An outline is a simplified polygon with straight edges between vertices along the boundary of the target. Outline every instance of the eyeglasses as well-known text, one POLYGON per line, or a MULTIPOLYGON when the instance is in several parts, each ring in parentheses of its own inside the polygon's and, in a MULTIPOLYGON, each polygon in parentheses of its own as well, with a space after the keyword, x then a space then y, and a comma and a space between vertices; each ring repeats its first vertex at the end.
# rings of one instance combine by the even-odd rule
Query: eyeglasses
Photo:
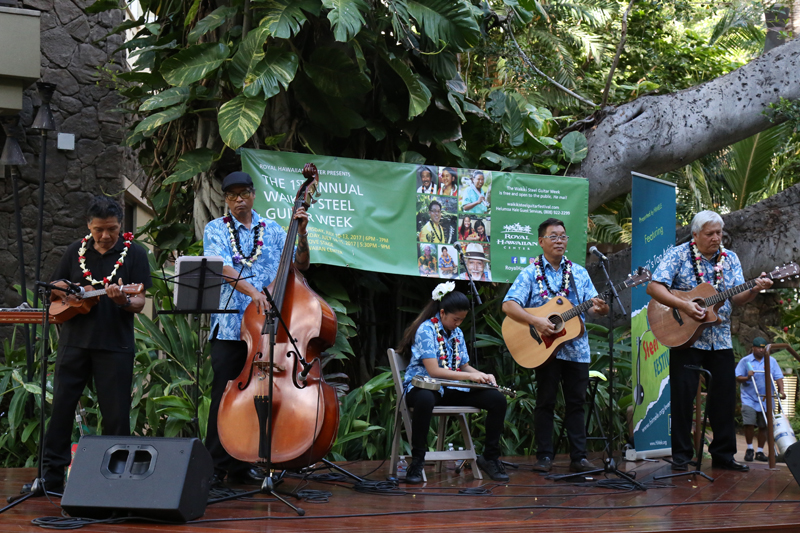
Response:
POLYGON ((253 189, 247 189, 239 193, 229 192, 225 192, 224 195, 225 199, 229 201, 234 201, 237 197, 241 197, 244 200, 250 199, 249 198, 256 193, 253 189))
POLYGON ((561 241, 566 242, 569 240, 569 236, 565 235, 551 235, 542 237, 548 239, 552 242, 556 242, 561 241))

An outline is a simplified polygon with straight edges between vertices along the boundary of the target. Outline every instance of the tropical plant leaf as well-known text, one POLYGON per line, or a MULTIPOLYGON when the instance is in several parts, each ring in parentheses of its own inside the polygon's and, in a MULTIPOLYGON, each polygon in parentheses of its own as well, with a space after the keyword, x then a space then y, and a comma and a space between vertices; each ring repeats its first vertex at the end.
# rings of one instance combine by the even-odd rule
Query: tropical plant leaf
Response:
POLYGON ((193 0, 189 10, 188 11, 184 20, 184 27, 187 28, 191 25, 195 18, 199 9, 201 0, 193 0))
POLYGON ((254 97, 263 92, 265 98, 270 98, 279 93, 281 84, 286 90, 296 74, 299 62, 296 54, 273 46, 266 52, 263 60, 257 66, 253 73, 254 78, 252 82, 245 82, 244 89, 245 96, 254 97))
POLYGON ((173 174, 163 181, 163 185, 167 185, 188 180, 200 173, 208 171, 214 160, 215 154, 212 150, 205 148, 201 148, 189 152, 180 157, 176 166, 173 174))
POLYGON ((404 83, 408 91, 409 99, 408 120, 423 113, 429 106, 431 98, 430 90, 420 80, 419 75, 412 71, 409 66, 399 59, 389 54, 383 53, 383 58, 389 65, 400 77, 404 83))
POLYGON ((318 16, 320 11, 320 4, 319 0, 272 0, 266 3, 266 16, 261 20, 260 25, 266 25, 273 37, 287 39, 299 32, 302 26, 307 20, 303 10, 318 16))
POLYGON ((360 31, 362 26, 366 23, 362 13, 368 13, 370 8, 364 0, 322 0, 323 7, 330 10, 328 14, 328 18, 334 32, 334 36, 337 41, 346 42, 353 38, 360 31))
POLYGON ((233 57, 228 69, 230 79, 234 86, 239 88, 252 83, 257 76, 254 74, 257 67, 263 60, 265 55, 264 46, 269 35, 269 29, 265 26, 259 26, 248 33, 240 45, 238 50, 233 57))
POLYGON ((776 150, 786 138, 788 131, 785 125, 779 125, 733 144, 730 148, 728 158, 729 164, 722 167, 722 174, 728 190, 732 196, 733 204, 729 206, 732 211, 741 209, 762 199, 763 193, 768 187, 772 160, 776 150))
POLYGON ((481 159, 485 159, 500 166, 500 170, 518 167, 522 161, 521 159, 508 158, 490 151, 486 151, 481 155, 481 159))
POLYGON ((181 105, 167 109, 164 111, 148 116, 137 125, 134 131, 134 134, 141 133, 145 135, 150 134, 159 127, 167 123, 177 119, 184 115, 186 111, 186 104, 181 104, 181 105))
POLYGON ((417 22, 421 30, 434 44, 438 49, 444 43, 459 50, 465 50, 477 44, 480 39, 480 30, 469 3, 462 0, 425 0, 421 1, 407 0, 408 12, 417 22))
POLYGON ((573 164, 581 162, 588 154, 588 143, 584 134, 578 131, 574 131, 569 133, 562 139, 561 144, 568 162, 573 164))
POLYGON ((154 95, 146 100, 139 108, 139 112, 145 112, 184 103, 188 98, 191 92, 190 87, 172 87, 154 95))
POLYGON ((525 130, 523 126, 523 118, 515 98, 507 98, 505 104, 505 111, 503 115, 501 123, 503 128, 509 136, 509 144, 514 147, 522 145, 525 139, 525 130))
POLYGON ((97 0, 92 4, 85 8, 85 12, 89 14, 94 14, 115 9, 119 9, 120 5, 118 0, 97 0))
POLYGON ((266 101, 262 98, 249 98, 244 95, 240 95, 222 105, 218 114, 219 132, 224 143, 232 149, 237 149, 249 140, 258 127, 260 123, 266 108, 266 101))
POLYGON ((204 43, 191 46, 166 59, 161 66, 161 74, 167 82, 174 86, 184 86, 202 79, 215 70, 228 58, 230 50, 227 45, 220 43, 204 43))
POLYGON ((357 65, 341 50, 337 48, 322 47, 315 50, 309 61, 304 64, 304 70, 316 88, 325 94, 336 97, 344 97, 362 95, 371 89, 369 78, 361 72, 357 65))
POLYGON ((208 15, 199 21, 190 32, 187 38, 190 44, 196 44, 203 35, 217 28, 223 24, 225 20, 237 13, 237 8, 230 6, 223 6, 214 10, 208 15))

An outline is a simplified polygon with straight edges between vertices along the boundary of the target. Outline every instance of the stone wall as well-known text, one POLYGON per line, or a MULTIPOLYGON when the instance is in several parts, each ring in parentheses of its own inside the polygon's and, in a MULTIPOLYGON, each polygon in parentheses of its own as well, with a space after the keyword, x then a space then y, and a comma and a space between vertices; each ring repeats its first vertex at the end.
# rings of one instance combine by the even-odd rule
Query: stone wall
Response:
MULTIPOLYGON (((99 69, 120 70, 125 63, 124 53, 112 54, 123 42, 124 36, 118 35, 104 39, 109 30, 122 22, 122 12, 117 10, 89 16, 82 10, 95 0, 22 0, 19 7, 41 11, 41 80, 58 86, 51 104, 58 132, 75 134, 75 150, 59 151, 56 146, 57 132, 49 132, 47 139, 45 209, 42 253, 42 277, 49 278, 68 244, 87 234, 84 212, 87 202, 94 193, 116 194, 122 190, 123 176, 134 181, 136 169, 128 149, 121 147, 125 116, 114 111, 121 99, 99 74, 99 69)), ((37 225, 40 169, 41 138, 38 132, 28 129, 22 146, 28 165, 20 168, 22 177, 20 196, 28 288, 32 286, 35 270, 35 237, 37 225)), ((11 181, 2 180, 0 187, 0 307, 14 307, 22 301, 12 286, 19 283, 18 257, 11 181)), ((21 120, 23 127, 30 128, 40 102, 34 86, 25 92, 21 120)), ((11 329, 0 327, 0 338, 6 337, 11 329)))

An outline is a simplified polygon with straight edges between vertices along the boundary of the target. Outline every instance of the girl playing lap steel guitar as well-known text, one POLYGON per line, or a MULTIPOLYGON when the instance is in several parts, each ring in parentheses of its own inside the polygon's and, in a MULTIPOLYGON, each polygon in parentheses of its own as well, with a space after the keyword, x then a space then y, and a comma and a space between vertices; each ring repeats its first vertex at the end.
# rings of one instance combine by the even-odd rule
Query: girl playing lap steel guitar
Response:
POLYGON ((495 389, 472 389, 446 388, 436 391, 414 387, 411 383, 415 376, 448 380, 471 381, 478 383, 496 385, 495 376, 481 372, 470 366, 463 334, 459 326, 467 315, 470 306, 467 297, 461 292, 454 291, 455 282, 440 283, 433 292, 433 298, 406 330, 397 351, 411 355, 411 360, 405 374, 404 385, 407 406, 412 409, 412 461, 407 470, 406 483, 421 483, 430 423, 434 406, 438 405, 471 406, 487 410, 484 452, 477 460, 479 467, 495 481, 508 481, 509 477, 500 460, 500 437, 503 429, 506 406, 506 400, 502 393, 495 389))

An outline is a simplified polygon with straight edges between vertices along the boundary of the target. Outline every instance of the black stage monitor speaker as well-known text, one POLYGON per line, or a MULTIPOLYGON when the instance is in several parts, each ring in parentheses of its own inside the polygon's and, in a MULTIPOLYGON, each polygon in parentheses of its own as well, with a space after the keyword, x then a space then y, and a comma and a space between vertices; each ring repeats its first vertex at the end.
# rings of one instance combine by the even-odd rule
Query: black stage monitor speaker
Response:
POLYGON ((205 511, 213 470, 212 458, 199 439, 103 436, 88 436, 80 439, 61 503, 64 510, 71 516, 93 518, 108 518, 112 516, 137 516, 177 522, 191 520, 202 516, 205 511))
POLYGON ((798 484, 800 485, 800 442, 796 442, 789 446, 784 454, 784 459, 788 467, 798 484))

